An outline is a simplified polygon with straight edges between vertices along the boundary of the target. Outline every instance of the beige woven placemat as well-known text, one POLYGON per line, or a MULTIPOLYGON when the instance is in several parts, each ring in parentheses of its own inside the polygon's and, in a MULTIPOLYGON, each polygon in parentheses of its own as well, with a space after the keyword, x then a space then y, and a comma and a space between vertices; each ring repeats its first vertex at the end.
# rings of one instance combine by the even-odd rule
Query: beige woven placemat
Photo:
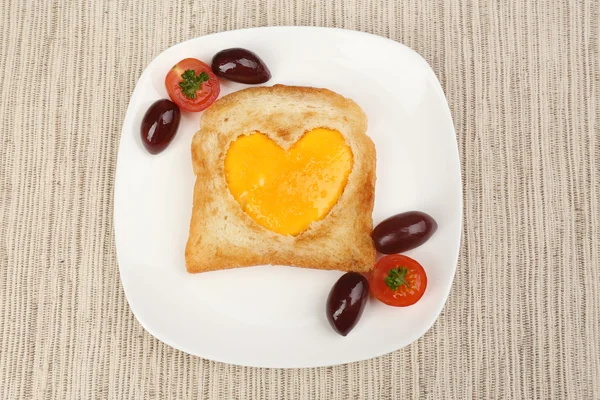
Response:
POLYGON ((598 1, 516 1, 334 0, 175 1, 170 0, 68 1, 0 0, 0 399, 176 399, 199 398, 232 399, 268 398, 379 399, 397 398, 456 399, 600 399, 600 9, 598 1), (298 370, 272 370, 237 367, 191 357, 152 338, 134 319, 120 285, 113 238, 112 209, 113 180, 121 125, 133 86, 144 67, 161 51, 184 39, 230 29, 269 25, 322 25, 367 31, 401 41, 425 56, 441 80, 455 121, 464 179, 464 232, 458 269, 449 301, 434 327, 418 342, 385 357, 336 367, 298 370))

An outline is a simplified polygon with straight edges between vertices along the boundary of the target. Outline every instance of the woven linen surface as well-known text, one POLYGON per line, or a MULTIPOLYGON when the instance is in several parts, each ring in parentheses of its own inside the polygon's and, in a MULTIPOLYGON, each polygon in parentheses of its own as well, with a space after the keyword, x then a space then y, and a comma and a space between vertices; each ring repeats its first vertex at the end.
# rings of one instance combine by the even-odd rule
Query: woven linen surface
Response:
POLYGON ((597 1, 504 1, 344 0, 230 1, 90 0, 52 1, 0 0, 0 399, 191 399, 312 398, 333 399, 600 399, 600 124, 599 5, 597 1), (403 349, 376 359, 328 368, 286 370, 236 367, 187 355, 155 340, 133 317, 120 284, 113 234, 113 184, 121 124, 136 81, 147 64, 161 51, 185 39, 231 29, 270 25, 306 25, 333 26, 375 33, 402 42, 419 52, 431 64, 446 93, 456 128, 464 185, 464 230, 458 268, 450 297, 436 324, 423 338, 403 349))

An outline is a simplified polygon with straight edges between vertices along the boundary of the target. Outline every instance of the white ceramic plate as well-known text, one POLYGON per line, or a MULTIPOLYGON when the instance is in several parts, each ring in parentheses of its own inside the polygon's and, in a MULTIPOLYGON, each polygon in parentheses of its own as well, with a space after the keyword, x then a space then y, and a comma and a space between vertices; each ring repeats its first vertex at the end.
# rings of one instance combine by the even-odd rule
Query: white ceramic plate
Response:
MULTIPOLYGON (((117 164, 114 206, 116 247, 122 283, 131 308, 139 322, 156 338, 183 351, 209 359, 240 365, 266 367, 310 367, 332 365, 366 359, 397 350, 422 336, 436 320, 447 298, 455 272, 460 240, 462 212, 460 170, 456 140, 449 109, 439 82, 425 60, 406 46, 378 36, 347 30, 301 27, 272 27, 232 31, 197 38, 173 46, 154 59, 141 75, 131 98, 123 126, 117 164), (347 337, 341 337, 330 328, 325 313, 325 302, 331 287, 343 273, 277 266, 262 266, 190 275, 185 270, 184 249, 188 235, 194 179, 190 153, 191 138, 199 127, 200 113, 183 113, 178 133, 167 149, 159 155, 149 155, 140 141, 140 123, 145 111, 157 99, 168 98, 164 85, 166 72, 180 59, 194 57, 209 63, 216 52, 229 47, 243 47, 256 52, 270 68, 273 76, 268 85, 279 83, 328 88, 354 100, 363 108, 369 119, 368 135, 374 140, 377 152, 377 180, 373 219, 375 224, 396 213, 419 209, 433 216, 440 227, 434 236, 422 246, 407 253, 423 265, 428 275, 428 288, 417 305, 405 308, 389 307, 371 298, 359 323, 347 337)), ((247 86, 223 80, 221 96, 247 86)))

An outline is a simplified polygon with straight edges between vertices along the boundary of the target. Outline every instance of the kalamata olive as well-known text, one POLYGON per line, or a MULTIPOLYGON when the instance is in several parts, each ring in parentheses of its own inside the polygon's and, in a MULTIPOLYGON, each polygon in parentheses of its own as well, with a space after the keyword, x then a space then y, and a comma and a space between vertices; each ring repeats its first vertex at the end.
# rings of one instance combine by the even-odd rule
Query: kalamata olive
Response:
POLYGON ((180 111, 176 104, 169 100, 165 99, 161 99, 152 104, 144 115, 141 126, 141 135, 142 141, 146 149, 152 154, 157 154, 164 150, 171 141, 176 133, 180 120, 180 111))
POLYGON ((428 240, 434 233, 437 229, 437 224, 433 218, 425 213, 417 211, 411 211, 409 212, 401 213, 388 218, 377 225, 371 235, 378 252, 385 254, 400 253, 414 248, 419 246, 428 240))
POLYGON ((354 272, 348 272, 338 279, 332 288, 327 299, 326 312, 328 320, 335 331, 344 337, 354 328, 361 316, 367 301, 369 291, 368 280, 361 274, 354 272))
POLYGON ((230 48, 219 52, 212 58, 212 70, 217 75, 233 81, 248 84, 257 84, 266 82, 271 78, 271 74, 269 70, 262 60, 254 53, 248 50, 241 48, 230 48))

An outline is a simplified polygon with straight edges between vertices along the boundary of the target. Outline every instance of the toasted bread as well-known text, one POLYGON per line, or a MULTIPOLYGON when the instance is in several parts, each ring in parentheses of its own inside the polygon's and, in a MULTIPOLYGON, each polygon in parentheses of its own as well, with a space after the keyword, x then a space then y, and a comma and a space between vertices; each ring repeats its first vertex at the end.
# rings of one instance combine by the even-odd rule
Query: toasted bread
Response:
POLYGON ((376 154, 374 144, 366 134, 367 119, 361 108, 353 101, 326 89, 277 85, 271 87, 253 87, 224 96, 205 111, 201 119, 201 128, 195 135, 192 142, 193 169, 196 176, 190 232, 185 253, 187 269, 191 273, 264 264, 285 265, 320 269, 365 272, 373 268, 376 258, 376 252, 371 238, 374 195, 376 154), (311 223, 306 230, 295 236, 278 234, 261 226, 245 213, 228 188, 224 167, 224 162, 229 146, 241 135, 251 132, 262 132, 284 149, 288 149, 307 132, 316 128, 327 128, 341 132, 353 154, 353 164, 345 188, 335 204, 324 218, 311 223))

